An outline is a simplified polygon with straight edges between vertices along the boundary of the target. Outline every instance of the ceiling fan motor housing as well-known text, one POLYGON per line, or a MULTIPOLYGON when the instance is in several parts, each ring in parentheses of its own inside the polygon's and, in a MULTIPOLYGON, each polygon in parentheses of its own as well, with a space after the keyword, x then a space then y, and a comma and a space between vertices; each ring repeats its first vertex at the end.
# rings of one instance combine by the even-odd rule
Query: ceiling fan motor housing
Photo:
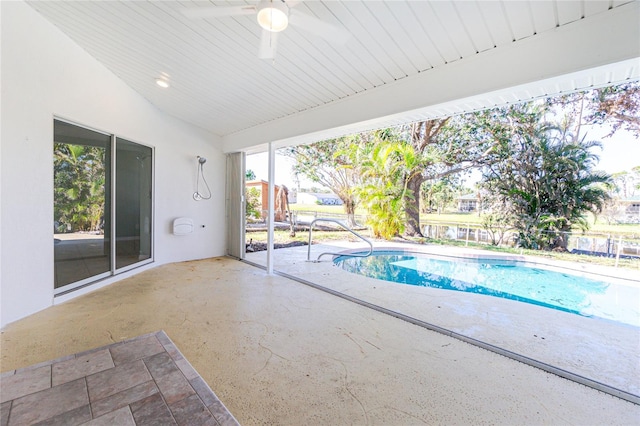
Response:
POLYGON ((261 0, 256 9, 257 11, 257 20, 260 26, 266 30, 273 32, 279 32, 285 29, 288 25, 288 20, 289 8, 282 0, 261 0))

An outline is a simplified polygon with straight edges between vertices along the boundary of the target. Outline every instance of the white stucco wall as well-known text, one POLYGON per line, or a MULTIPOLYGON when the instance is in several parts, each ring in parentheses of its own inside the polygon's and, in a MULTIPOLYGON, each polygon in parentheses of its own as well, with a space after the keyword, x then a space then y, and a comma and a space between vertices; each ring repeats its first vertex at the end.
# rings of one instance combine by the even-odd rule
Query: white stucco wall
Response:
MULTIPOLYGON (((164 263, 224 255, 224 195, 225 161, 216 136, 162 113, 124 83, 31 8, 22 2, 0 2, 1 42, 0 188, 1 192, 0 219, 0 322, 2 326, 52 305, 54 274, 52 222, 53 218, 53 116, 64 118, 88 127, 112 133, 127 139, 155 147, 155 263, 149 267, 164 263), (197 155, 208 157, 204 172, 214 194, 212 200, 195 202, 192 197, 195 188, 197 155), (172 219, 181 216, 192 217, 197 225, 192 235, 177 237, 170 233, 172 219)), ((121 278, 116 277, 100 284, 107 284, 121 278)), ((155 74, 148 77, 153 84, 155 74)))

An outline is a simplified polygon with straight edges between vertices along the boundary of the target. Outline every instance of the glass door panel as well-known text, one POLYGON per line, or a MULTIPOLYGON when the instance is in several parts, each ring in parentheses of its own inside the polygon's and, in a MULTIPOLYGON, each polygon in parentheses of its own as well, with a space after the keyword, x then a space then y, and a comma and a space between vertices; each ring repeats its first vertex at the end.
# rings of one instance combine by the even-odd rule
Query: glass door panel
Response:
POLYGON ((116 270, 152 258, 152 177, 153 153, 151 148, 122 139, 116 138, 116 172, 115 199, 116 209, 115 215, 116 247, 115 253, 116 270))
POLYGON ((111 140, 110 136, 63 122, 55 119, 54 124, 54 256, 55 281, 54 288, 59 288, 110 272, 111 252, 109 235, 110 231, 110 182, 111 152, 110 148, 111 140))

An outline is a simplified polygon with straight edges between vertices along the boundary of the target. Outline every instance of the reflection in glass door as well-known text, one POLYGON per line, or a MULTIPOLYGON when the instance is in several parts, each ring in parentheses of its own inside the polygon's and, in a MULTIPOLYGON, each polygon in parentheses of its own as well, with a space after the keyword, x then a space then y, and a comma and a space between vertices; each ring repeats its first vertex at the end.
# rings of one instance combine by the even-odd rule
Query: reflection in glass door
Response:
POLYGON ((107 135, 55 120, 54 125, 54 232, 55 288, 59 288, 75 282, 81 282, 91 277, 100 277, 110 272, 111 254, 109 232, 110 215, 104 213, 109 211, 110 187, 109 177, 111 136, 107 135))
POLYGON ((152 207, 151 203, 152 191, 152 149, 117 137, 116 142, 116 183, 115 187, 116 199, 116 270, 136 263, 151 258, 151 229, 152 207))

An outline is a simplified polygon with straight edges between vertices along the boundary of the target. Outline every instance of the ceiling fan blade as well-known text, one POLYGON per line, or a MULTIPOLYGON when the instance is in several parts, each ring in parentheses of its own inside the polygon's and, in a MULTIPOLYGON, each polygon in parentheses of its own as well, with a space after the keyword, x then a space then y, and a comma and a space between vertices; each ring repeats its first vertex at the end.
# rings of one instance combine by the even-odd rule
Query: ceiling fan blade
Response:
POLYGON ((341 44, 345 44, 352 35, 345 29, 323 21, 319 19, 294 9, 291 9, 289 15, 289 20, 290 24, 334 43, 341 44))
POLYGON ((274 59, 277 45, 278 32, 271 32, 267 30, 263 30, 261 36, 259 53, 258 55, 260 59, 274 59))
POLYGON ((256 14, 256 7, 251 5, 247 6, 239 6, 217 7, 207 7, 186 9, 182 10, 182 14, 187 18, 196 19, 214 18, 218 17, 233 16, 256 14))

